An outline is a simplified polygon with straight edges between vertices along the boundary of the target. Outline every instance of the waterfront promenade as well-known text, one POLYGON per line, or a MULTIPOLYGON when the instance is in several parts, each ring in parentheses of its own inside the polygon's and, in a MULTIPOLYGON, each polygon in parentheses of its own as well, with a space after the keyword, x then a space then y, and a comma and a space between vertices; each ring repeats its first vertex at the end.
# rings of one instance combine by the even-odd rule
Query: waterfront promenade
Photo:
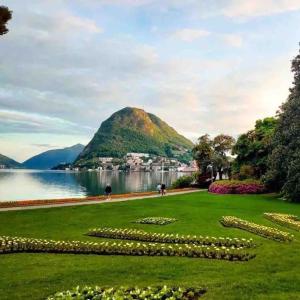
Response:
MULTIPOLYGON (((71 206, 86 205, 97 204, 101 204, 126 201, 132 200, 157 198, 162 197, 160 198, 166 197, 161 195, 154 191, 149 192, 132 193, 124 194, 118 194, 112 195, 110 200, 107 200, 104 195, 99 196, 95 196, 80 198, 51 199, 43 200, 28 200, 20 201, 0 202, 0 211, 7 211, 24 210, 44 208, 60 207, 71 206)), ((173 189, 167 191, 167 195, 179 195, 189 193, 198 192, 202 190, 191 188, 186 188, 184 189, 173 189)))

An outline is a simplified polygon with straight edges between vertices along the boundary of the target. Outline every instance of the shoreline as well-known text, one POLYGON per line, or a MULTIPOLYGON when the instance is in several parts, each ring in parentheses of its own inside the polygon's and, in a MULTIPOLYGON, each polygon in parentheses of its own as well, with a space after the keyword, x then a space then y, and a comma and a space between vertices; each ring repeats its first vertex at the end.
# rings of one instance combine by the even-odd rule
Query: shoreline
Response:
MULTIPOLYGON (((104 203, 139 199, 146 197, 151 198, 158 197, 162 197, 155 191, 151 191, 147 192, 137 192, 122 194, 112 194, 111 199, 107 201, 107 197, 104 195, 83 197, 73 198, 49 199, 24 200, 16 201, 8 201, 0 202, 0 211, 2 211, 26 208, 52 207, 79 205, 98 203, 104 203)), ((173 195, 192 192, 201 191, 201 189, 191 188, 184 188, 182 189, 173 189, 167 190, 167 195, 173 195)))

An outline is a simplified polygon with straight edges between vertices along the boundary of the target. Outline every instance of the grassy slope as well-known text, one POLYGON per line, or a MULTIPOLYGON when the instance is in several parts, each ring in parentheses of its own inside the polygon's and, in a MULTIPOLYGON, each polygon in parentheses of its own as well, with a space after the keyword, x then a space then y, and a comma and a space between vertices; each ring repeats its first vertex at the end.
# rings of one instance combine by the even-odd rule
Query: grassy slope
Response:
POLYGON ((200 192, 198 193, 169 197, 162 199, 152 199, 100 205, 45 209, 38 210, 0 213, 0 234, 58 239, 97 240, 97 238, 82 236, 88 228, 99 226, 132 227, 142 228, 150 231, 171 232, 216 235, 253 237, 255 241, 262 244, 256 249, 257 257, 249 262, 231 262, 201 259, 154 257, 132 257, 43 254, 14 254, 0 257, 0 299, 42 299, 55 291, 68 289, 74 286, 83 284, 118 285, 136 285, 175 284, 191 286, 206 286, 210 289, 204 299, 300 299, 300 274, 299 270, 300 260, 299 252, 300 244, 300 233, 288 230, 294 233, 297 240, 288 245, 264 239, 237 229, 223 228, 218 221, 222 215, 233 215, 260 223, 282 228, 262 218, 262 212, 286 212, 300 215, 300 205, 285 203, 270 195, 242 196, 235 195, 221 196, 200 192), (179 218, 178 222, 165 226, 133 224, 131 221, 144 216, 163 216, 179 218))

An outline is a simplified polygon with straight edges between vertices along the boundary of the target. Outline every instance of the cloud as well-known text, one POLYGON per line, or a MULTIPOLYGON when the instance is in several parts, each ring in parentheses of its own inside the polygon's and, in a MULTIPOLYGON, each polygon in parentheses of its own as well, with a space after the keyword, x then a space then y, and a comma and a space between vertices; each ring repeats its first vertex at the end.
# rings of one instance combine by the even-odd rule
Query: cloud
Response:
POLYGON ((210 32, 206 30, 201 29, 185 28, 183 29, 177 30, 172 36, 175 38, 179 39, 186 42, 191 42, 200 38, 206 37, 210 35, 210 32))
POLYGON ((220 36, 221 38, 227 45, 238 48, 242 47, 243 41, 242 37, 240 35, 234 34, 224 34, 220 36))
POLYGON ((222 13, 226 16, 231 18, 238 17, 248 18, 253 17, 271 15, 277 14, 289 11, 300 10, 300 2, 297 0, 254 0, 250 1, 230 0, 227 5, 223 8, 222 13))
POLYGON ((72 134, 76 134, 76 136, 79 132, 91 133, 89 132, 95 128, 93 128, 86 126, 82 126, 78 127, 75 123, 63 119, 41 115, 34 113, 30 113, 7 110, 0 109, 0 133, 13 133, 17 132, 24 133, 41 133, 72 134))
POLYGON ((145 9, 149 10, 153 13, 160 14, 167 14, 174 11, 179 11, 194 18, 205 18, 219 16, 223 16, 234 19, 248 19, 256 17, 273 15, 287 12, 300 10, 300 2, 297 0, 253 0, 249 1, 237 0, 213 0, 209 1, 195 0, 181 1, 183 0, 167 0, 163 1, 155 0, 101 0, 97 1, 91 0, 73 0, 78 3, 89 5, 97 5, 98 7, 105 6, 119 6, 126 8, 145 9))
POLYGON ((60 146, 50 144, 48 143, 43 143, 45 144, 41 143, 32 143, 31 145, 35 147, 46 148, 57 148, 60 146))

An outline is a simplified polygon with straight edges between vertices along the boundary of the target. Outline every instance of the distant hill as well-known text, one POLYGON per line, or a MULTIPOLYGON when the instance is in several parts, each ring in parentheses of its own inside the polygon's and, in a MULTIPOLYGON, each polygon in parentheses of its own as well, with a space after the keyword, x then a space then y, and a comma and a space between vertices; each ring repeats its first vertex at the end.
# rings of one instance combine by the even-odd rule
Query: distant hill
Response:
POLYGON ((4 166, 6 168, 20 168, 22 167, 21 163, 18 162, 8 157, 1 154, 0 155, 0 166, 4 166))
POLYGON ((50 169, 62 163, 73 163, 74 161, 80 153, 84 148, 84 145, 78 144, 75 145, 67 148, 50 150, 39 154, 25 161, 22 165, 24 168, 35 169, 50 169))
POLYGON ((183 153, 193 147, 193 143, 189 140, 176 132, 173 128, 156 116, 141 109, 135 108, 127 107, 118 111, 102 123, 100 127, 92 139, 79 156, 74 164, 79 165, 83 165, 89 160, 95 157, 104 156, 121 157, 130 152, 140 152, 171 157, 176 153, 183 153))

